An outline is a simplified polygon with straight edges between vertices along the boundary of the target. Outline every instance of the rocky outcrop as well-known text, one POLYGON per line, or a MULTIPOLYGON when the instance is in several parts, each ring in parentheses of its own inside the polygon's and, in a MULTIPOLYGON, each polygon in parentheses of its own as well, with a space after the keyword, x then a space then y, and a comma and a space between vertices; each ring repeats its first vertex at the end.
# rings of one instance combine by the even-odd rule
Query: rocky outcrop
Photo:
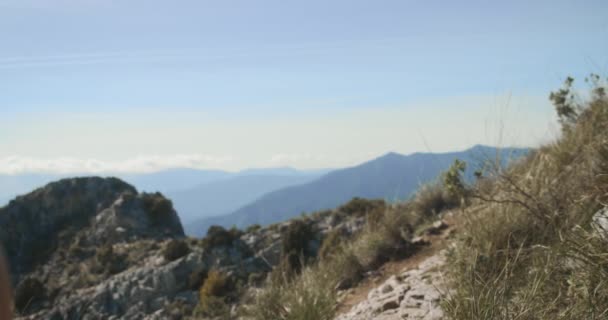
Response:
MULTIPOLYGON (((135 188, 115 178, 90 177, 66 179, 51 183, 26 195, 18 197, 0 210, 0 243, 6 250, 13 285, 16 289, 16 310, 22 314, 44 313, 33 318, 47 319, 50 311, 54 316, 55 306, 62 306, 78 291, 80 301, 88 301, 88 307, 96 299, 82 290, 88 290, 109 280, 112 276, 125 270, 132 270, 148 265, 150 260, 159 256, 159 243, 168 239, 181 238, 185 235, 179 219, 170 201, 159 194, 138 194, 135 188)), ((68 318, 74 309, 59 313, 59 319, 68 318)), ((78 308, 79 302, 69 300, 71 305, 78 308)))
POLYGON ((112 204, 121 193, 128 192, 135 194, 136 190, 131 186, 117 179, 87 178, 79 178, 58 181, 13 200, 6 206, 0 209, 0 242, 5 248, 8 257, 9 267, 15 277, 32 270, 35 266, 45 262, 58 246, 62 238, 69 237, 68 233, 78 230, 90 223, 90 219, 94 217, 98 212, 112 204))
POLYGON ((429 320, 442 319, 444 314, 439 305, 440 298, 445 292, 445 288, 441 274, 441 268, 445 262, 445 252, 440 252, 421 263, 416 269, 404 270, 399 274, 392 276, 381 285, 369 292, 367 299, 354 306, 349 312, 338 316, 335 320, 367 320, 371 319, 384 320, 419 319, 429 320))
MULTIPOLYGON (((281 262, 282 236, 296 221, 288 221, 263 228, 252 228, 247 231, 216 229, 213 236, 203 239, 185 238, 180 221, 170 201, 159 194, 140 194, 131 186, 117 179, 78 178, 58 181, 12 201, 8 206, 0 209, 0 240, 7 249, 18 298, 16 306, 21 319, 181 319, 192 312, 199 302, 198 291, 207 273, 212 270, 219 272, 230 282, 251 288, 259 285, 271 269, 281 262)), ((302 218, 298 223, 310 226, 312 233, 305 244, 307 251, 316 254, 325 235, 336 230, 346 237, 357 232, 367 223, 365 215, 348 213, 335 210, 316 213, 302 218)), ((236 296, 230 301, 233 305, 239 301, 236 296)))

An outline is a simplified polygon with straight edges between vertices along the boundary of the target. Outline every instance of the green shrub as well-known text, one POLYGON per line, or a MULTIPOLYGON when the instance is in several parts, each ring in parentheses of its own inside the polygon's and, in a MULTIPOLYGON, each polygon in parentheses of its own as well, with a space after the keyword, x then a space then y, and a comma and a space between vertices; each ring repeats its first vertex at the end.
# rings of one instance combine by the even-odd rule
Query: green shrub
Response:
POLYGON ((433 218, 443 211, 456 207, 461 203, 458 198, 449 193, 443 185, 439 183, 431 183, 421 187, 416 193, 411 203, 411 207, 419 216, 421 220, 429 219, 433 218))
POLYGON ((447 171, 442 174, 442 179, 443 185, 446 189, 450 196, 459 199, 463 198, 466 194, 466 186, 462 175, 463 175, 466 169, 466 162, 456 159, 447 171))
POLYGON ((29 277, 23 280, 17 287, 15 291, 15 296, 14 300, 16 310, 22 313, 26 312, 28 308, 33 303, 38 300, 42 299, 45 295, 45 290, 44 286, 41 281, 36 278, 29 277))
POLYGON ((363 216, 371 213, 375 211, 383 211, 386 206, 385 202, 382 200, 371 200, 355 197, 347 203, 338 208, 338 211, 345 213, 348 215, 359 216, 363 216))
POLYGON ((151 224, 158 226, 162 226, 166 223, 172 218, 173 206, 171 201, 163 196, 160 192, 153 193, 155 194, 145 193, 142 194, 143 206, 150 218, 151 224))
POLYGON ((286 271, 295 273, 299 273, 307 259, 315 256, 316 253, 311 250, 310 241, 314 240, 316 236, 311 224, 300 220, 295 220, 283 231, 281 238, 281 258, 287 265, 286 271))
POLYGON ((208 249, 221 246, 231 246, 234 240, 240 238, 243 234, 243 232, 234 227, 228 230, 220 226, 214 226, 209 227, 206 237, 202 239, 202 244, 203 248, 208 249))
POLYGON ((259 231, 261 228, 262 227, 258 224, 253 224, 246 228, 245 232, 248 233, 253 233, 259 231))
POLYGON ((190 249, 186 241, 179 239, 171 239, 165 246, 162 253, 163 256, 166 261, 173 261, 185 256, 190 253, 190 249))

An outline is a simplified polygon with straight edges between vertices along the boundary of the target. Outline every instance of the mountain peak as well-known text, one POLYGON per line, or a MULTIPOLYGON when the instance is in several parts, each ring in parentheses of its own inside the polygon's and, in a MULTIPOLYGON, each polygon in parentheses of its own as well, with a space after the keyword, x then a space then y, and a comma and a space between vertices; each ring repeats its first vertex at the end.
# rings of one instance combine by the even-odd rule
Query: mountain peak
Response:
POLYGON ((393 151, 391 151, 377 158, 376 160, 390 159, 399 158, 403 157, 403 155, 393 151))
POLYGON ((133 238, 167 238, 183 236, 183 229, 171 202, 159 193, 154 194, 138 193, 134 187, 116 178, 83 177, 60 180, 49 184, 30 193, 16 198, 0 209, 0 239, 0 243, 6 248, 9 265, 16 279, 69 248, 76 242, 91 247, 96 247, 121 241, 129 241, 133 238))

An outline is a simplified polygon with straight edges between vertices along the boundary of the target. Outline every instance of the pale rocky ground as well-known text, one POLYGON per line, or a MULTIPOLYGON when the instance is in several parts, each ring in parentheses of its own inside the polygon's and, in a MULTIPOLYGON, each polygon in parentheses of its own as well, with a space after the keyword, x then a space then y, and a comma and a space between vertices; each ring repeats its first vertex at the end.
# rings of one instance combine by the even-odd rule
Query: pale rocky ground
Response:
MULTIPOLYGON (((360 301, 352 301, 346 305, 351 307, 339 313, 335 320, 367 320, 376 319, 383 320, 414 319, 435 320, 444 318, 444 313, 440 306, 440 301, 448 292, 443 273, 447 250, 445 246, 448 240, 456 231, 453 212, 448 212, 443 219, 436 221, 425 230, 421 236, 414 238, 413 242, 428 246, 425 250, 412 257, 396 263, 396 267, 385 273, 386 280, 372 286, 371 290, 363 288, 359 296, 365 297, 360 301)), ((343 301, 348 300, 348 292, 343 301)))
POLYGON ((445 262, 445 251, 440 251, 419 264, 417 268, 403 270, 399 273, 392 276, 382 284, 369 292, 367 299, 359 303, 346 313, 339 315, 335 320, 369 320, 373 319, 380 320, 417 319, 434 320, 443 318, 443 312, 439 304, 440 299, 446 291, 441 270, 445 262))

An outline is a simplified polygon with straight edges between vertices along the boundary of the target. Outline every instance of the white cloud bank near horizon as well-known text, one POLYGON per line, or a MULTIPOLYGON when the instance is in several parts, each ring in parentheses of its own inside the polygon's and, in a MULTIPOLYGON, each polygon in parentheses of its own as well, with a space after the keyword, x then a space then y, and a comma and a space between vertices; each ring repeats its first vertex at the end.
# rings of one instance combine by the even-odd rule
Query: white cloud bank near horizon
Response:
POLYGON ((355 165, 391 151, 407 154, 415 152, 442 152, 463 150, 476 144, 504 147, 513 146, 534 147, 553 139, 559 134, 553 110, 546 97, 499 95, 501 96, 453 97, 398 106, 303 111, 298 114, 273 113, 221 116, 189 110, 158 111, 143 109, 104 113, 54 114, 18 114, 3 118, 0 128, 0 174, 45 173, 73 174, 130 173, 147 173, 173 168, 218 169, 233 171, 250 168, 290 166, 301 169, 334 168, 355 165))
POLYGON ((121 161, 106 161, 95 159, 83 159, 67 157, 49 158, 48 159, 17 156, 12 156, 0 158, 0 174, 15 175, 27 173, 68 174, 137 173, 151 173, 173 168, 214 168, 217 166, 221 166, 234 160, 229 156, 213 156, 192 154, 188 155, 161 156, 157 155, 145 156, 139 156, 121 161))

